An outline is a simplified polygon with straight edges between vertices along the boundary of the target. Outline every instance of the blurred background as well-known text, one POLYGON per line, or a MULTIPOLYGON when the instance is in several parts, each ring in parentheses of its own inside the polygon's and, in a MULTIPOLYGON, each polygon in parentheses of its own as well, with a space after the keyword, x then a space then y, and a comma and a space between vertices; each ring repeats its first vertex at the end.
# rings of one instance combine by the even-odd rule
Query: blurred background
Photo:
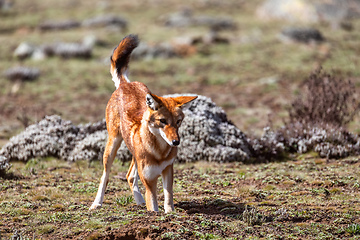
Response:
MULTIPOLYGON (((288 116, 287 110, 294 98, 300 94, 302 81, 319 67, 345 79, 353 80, 357 89, 360 83, 360 0, 319 0, 315 1, 297 0, 194 0, 147 0, 118 1, 72 0, 57 1, 53 0, 0 0, 0 147, 11 136, 48 115, 56 114, 76 124, 99 121, 103 118, 107 102, 115 88, 109 72, 110 65, 109 56, 123 37, 131 33, 138 34, 142 43, 134 53, 130 68, 129 80, 144 82, 154 94, 193 93, 209 97, 224 109, 235 125, 246 133, 259 134, 267 125, 280 126, 288 116)), ((349 128, 356 133, 360 132, 358 121, 350 123, 349 128)))

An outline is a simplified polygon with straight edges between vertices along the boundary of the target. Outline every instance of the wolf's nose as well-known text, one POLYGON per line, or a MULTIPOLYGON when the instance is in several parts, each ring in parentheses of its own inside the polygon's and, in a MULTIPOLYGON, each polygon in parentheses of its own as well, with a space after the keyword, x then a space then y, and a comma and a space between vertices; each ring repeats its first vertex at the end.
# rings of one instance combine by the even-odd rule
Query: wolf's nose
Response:
POLYGON ((178 146, 180 143, 180 141, 178 140, 173 140, 172 142, 173 146, 178 146))

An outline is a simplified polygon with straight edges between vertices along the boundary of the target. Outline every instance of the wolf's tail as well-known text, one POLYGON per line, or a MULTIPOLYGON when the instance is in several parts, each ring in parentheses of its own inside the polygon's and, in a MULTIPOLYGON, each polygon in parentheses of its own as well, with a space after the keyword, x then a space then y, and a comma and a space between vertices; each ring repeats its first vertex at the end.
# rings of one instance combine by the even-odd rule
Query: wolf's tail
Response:
POLYGON ((125 37, 114 50, 112 56, 110 57, 111 63, 111 69, 110 71, 112 75, 112 80, 114 81, 116 88, 118 88, 121 82, 125 81, 129 82, 129 79, 127 77, 127 71, 131 53, 138 46, 139 42, 138 36, 136 35, 132 35, 132 34, 125 37))

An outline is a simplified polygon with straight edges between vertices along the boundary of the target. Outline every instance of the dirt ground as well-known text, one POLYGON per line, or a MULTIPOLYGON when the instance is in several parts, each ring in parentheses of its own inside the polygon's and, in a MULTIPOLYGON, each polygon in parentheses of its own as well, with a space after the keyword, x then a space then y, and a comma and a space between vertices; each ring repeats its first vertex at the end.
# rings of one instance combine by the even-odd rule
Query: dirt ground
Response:
POLYGON ((275 239, 355 239, 359 236, 360 212, 359 189, 360 185, 359 170, 360 162, 358 158, 331 161, 307 155, 303 155, 295 159, 285 162, 250 165, 235 163, 222 164, 201 162, 192 164, 176 164, 174 190, 175 212, 165 214, 162 206, 163 196, 161 180, 158 184, 159 213, 149 212, 144 207, 134 204, 130 190, 124 178, 128 164, 115 163, 102 208, 93 212, 88 210, 95 196, 101 173, 101 167, 99 163, 80 162, 69 164, 60 160, 50 159, 40 161, 31 161, 26 164, 14 163, 11 174, 1 181, 0 212, 0 235, 3 240, 16 236, 26 239, 183 239, 250 239, 254 238, 275 239))

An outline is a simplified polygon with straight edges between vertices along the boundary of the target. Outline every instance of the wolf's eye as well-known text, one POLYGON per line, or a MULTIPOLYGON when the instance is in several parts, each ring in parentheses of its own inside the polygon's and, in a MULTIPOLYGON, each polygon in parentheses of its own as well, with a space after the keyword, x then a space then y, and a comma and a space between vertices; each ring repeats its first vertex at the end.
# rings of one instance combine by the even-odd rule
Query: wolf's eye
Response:
POLYGON ((161 123, 166 125, 167 123, 166 119, 160 119, 160 121, 161 123))
POLYGON ((178 119, 176 123, 178 124, 176 125, 180 125, 182 121, 180 118, 179 121, 178 119))

